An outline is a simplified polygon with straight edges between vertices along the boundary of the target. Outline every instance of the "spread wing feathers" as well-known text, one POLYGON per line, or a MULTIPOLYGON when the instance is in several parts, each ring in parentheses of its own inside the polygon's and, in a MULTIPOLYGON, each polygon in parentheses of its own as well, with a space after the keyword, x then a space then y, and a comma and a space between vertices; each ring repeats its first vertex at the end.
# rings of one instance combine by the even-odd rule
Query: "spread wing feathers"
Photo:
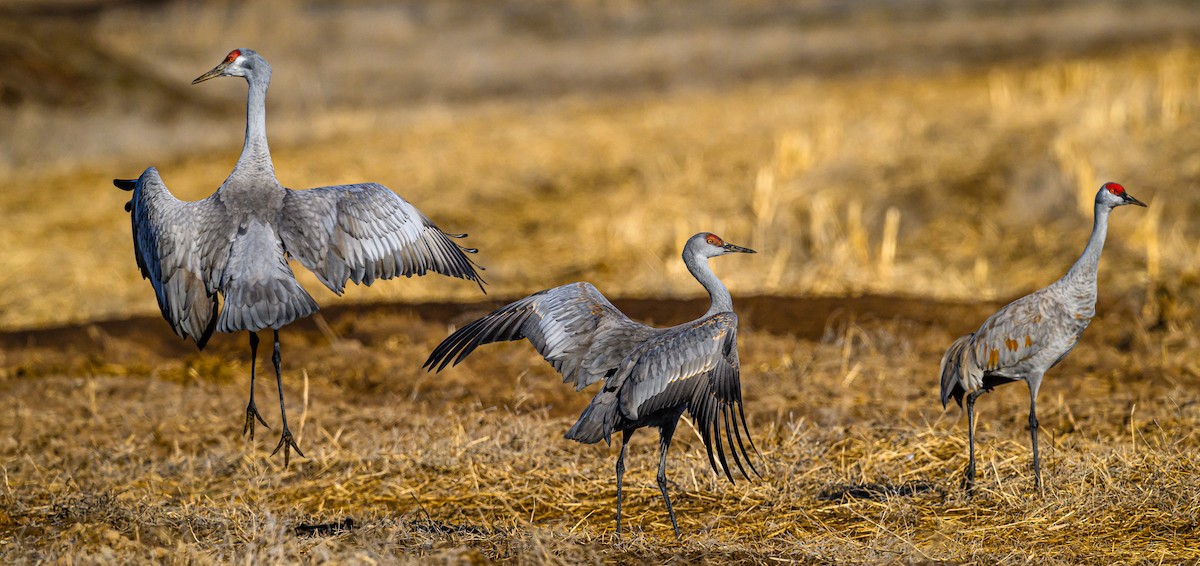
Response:
POLYGON ((387 188, 373 183, 286 191, 279 232, 287 252, 316 274, 322 283, 340 296, 348 281, 369 285, 376 279, 388 279, 401 275, 409 277, 430 271, 477 282, 482 290, 484 282, 476 270, 477 266, 464 253, 476 253, 475 249, 460 246, 450 239, 466 235, 449 235, 440 230, 416 208, 387 188))
POLYGON ((1067 315, 1062 305, 1040 293, 1034 293, 1010 303, 991 316, 973 333, 958 338, 949 348, 943 358, 941 366, 941 398, 944 407, 952 396, 961 405, 963 396, 966 392, 1021 378, 1032 369, 1031 359, 1045 348, 1050 327, 1067 315))
POLYGON ((182 201, 174 197, 164 185, 156 169, 151 166, 136 181, 114 180, 116 187, 133 191, 132 200, 125 206, 131 214, 135 257, 142 276, 152 283, 162 315, 180 337, 194 339, 202 349, 215 328, 218 305, 212 271, 214 266, 223 264, 221 248, 202 236, 223 218, 222 205, 213 198, 192 202, 182 201))
POLYGON ((614 306, 590 283, 578 282, 542 291, 501 308, 457 330, 436 347, 424 364, 424 368, 439 371, 451 363, 457 364, 482 344, 527 338, 538 351, 563 377, 564 382, 574 382, 578 390, 604 378, 619 367, 623 359, 639 344, 662 331, 632 321, 614 306))
POLYGON ((607 440, 623 421, 634 422, 662 410, 686 406, 703 439, 712 468, 733 480, 726 457, 725 440, 739 470, 748 478, 742 460, 758 475, 746 450, 747 443, 754 448, 745 419, 741 395, 740 376, 736 345, 736 314, 723 313, 669 329, 643 344, 625 360, 620 369, 605 385, 566 436, 584 442, 607 440))
POLYGON ((245 220, 231 246, 227 265, 220 275, 219 284, 224 301, 216 326, 220 332, 255 331, 270 328, 278 329, 294 320, 307 316, 318 310, 317 304, 296 280, 287 262, 282 246, 273 229, 261 221, 252 218, 245 220))

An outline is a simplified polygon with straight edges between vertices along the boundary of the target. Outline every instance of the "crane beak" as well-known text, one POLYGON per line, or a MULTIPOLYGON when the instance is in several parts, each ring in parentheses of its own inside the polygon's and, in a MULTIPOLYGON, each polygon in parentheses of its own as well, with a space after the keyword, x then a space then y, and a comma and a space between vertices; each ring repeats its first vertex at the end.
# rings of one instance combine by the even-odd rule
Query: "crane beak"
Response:
POLYGON ((222 76, 229 63, 221 63, 209 71, 193 80, 191 84, 195 85, 218 76, 222 76))
POLYGON ((1143 207, 1147 207, 1148 205, 1141 201, 1133 197, 1126 192, 1122 196, 1123 200, 1123 204, 1130 204, 1139 206, 1143 207))
POLYGON ((755 250, 734 245, 726 242, 723 246, 723 249, 730 253, 756 253, 755 250))

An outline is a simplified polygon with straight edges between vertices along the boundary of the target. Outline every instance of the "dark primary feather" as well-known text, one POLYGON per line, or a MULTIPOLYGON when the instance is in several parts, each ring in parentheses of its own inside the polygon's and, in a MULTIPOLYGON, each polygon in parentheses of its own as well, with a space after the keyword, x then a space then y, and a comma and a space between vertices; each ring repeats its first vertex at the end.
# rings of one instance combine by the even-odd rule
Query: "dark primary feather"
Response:
POLYGON ((342 294, 347 281, 369 285, 377 279, 388 279, 401 275, 410 277, 431 271, 476 282, 482 290, 484 282, 477 271, 477 267, 465 254, 476 250, 457 245, 416 208, 387 188, 373 183, 366 183, 301 190, 286 190, 279 226, 279 235, 287 252, 316 274, 320 281, 337 294, 342 294))
POLYGON ((610 440, 612 432, 654 420, 658 414, 685 406, 702 437, 712 468, 733 480, 726 456, 726 443, 738 469, 748 478, 743 461, 757 474, 746 449, 747 442, 754 449, 745 420, 741 394, 739 363, 736 346, 737 317, 734 313, 726 312, 667 329, 640 344, 625 357, 618 371, 610 378, 565 437, 586 443, 610 440))

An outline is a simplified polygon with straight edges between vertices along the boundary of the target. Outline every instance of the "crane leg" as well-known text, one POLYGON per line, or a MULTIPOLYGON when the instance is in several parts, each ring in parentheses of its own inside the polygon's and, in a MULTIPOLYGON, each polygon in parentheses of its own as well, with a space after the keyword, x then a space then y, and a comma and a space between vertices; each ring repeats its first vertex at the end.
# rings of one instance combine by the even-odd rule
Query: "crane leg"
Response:
POLYGON ((623 499, 623 476, 625 472, 624 460, 627 446, 634 430, 625 430, 623 433, 621 450, 616 464, 617 486, 616 519, 616 533, 619 539, 621 532, 622 507, 623 499))
POLYGON ((1033 458, 1033 466, 1035 478, 1035 488, 1041 494, 1043 487, 1040 469, 1040 464, 1038 444, 1038 430, 1039 426, 1036 414, 1036 398, 1031 396, 1029 418, 1029 423, 1031 434, 1033 458))
POLYGON ((657 476, 657 482, 665 502, 675 535, 678 541, 682 542, 680 532, 668 493, 667 486, 666 472, 667 452, 670 445, 677 422, 677 421, 660 427, 660 459, 657 476))
POLYGON ((251 370, 250 393, 249 403, 246 408, 246 418, 243 431, 243 437, 248 433, 251 441, 254 439, 255 421, 256 420, 269 430, 269 427, 257 409, 254 401, 255 385, 256 363, 256 354, 259 342, 259 339, 256 333, 251 331, 249 334, 249 341, 251 352, 251 370))
POLYGON ((966 490, 969 498, 974 494, 974 485, 976 470, 975 447, 975 430, 974 405, 977 397, 988 391, 984 389, 980 389, 967 394, 966 406, 968 417, 969 439, 969 462, 965 480, 966 490))
POLYGON ((285 464, 286 468, 289 463, 289 450, 294 449, 302 458, 304 456, 294 439, 288 427, 284 402, 284 396, 282 387, 281 368, 281 360, 279 336, 279 332, 277 328, 274 331, 274 347, 272 359, 276 375, 280 404, 282 424, 282 435, 279 443, 273 451, 272 456, 282 448, 284 452, 285 464))

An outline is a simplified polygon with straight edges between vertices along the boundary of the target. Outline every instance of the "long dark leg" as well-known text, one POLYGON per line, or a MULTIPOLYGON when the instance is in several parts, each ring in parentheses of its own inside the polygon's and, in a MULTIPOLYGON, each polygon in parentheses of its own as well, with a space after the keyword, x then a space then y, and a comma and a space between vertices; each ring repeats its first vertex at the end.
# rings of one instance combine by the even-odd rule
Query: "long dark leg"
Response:
POLYGON ((617 484, 616 523, 616 534, 620 538, 621 530, 622 509, 623 495, 623 476, 625 472, 624 460, 627 446, 634 430, 625 430, 623 433, 621 450, 616 464, 617 484))
POLYGON ((677 540, 682 541, 679 529, 667 489, 666 470, 666 457, 677 422, 676 421, 660 427, 660 460, 658 469, 657 480, 659 486, 662 493, 677 540))
POLYGON ((249 402, 246 408, 246 418, 243 431, 244 437, 248 432, 250 440, 254 440, 255 420, 256 420, 268 429, 270 428, 259 413, 254 402, 255 386, 256 362, 256 355, 259 339, 256 333, 252 331, 248 333, 251 352, 251 371, 250 394, 249 402))
POLYGON ((1042 490, 1042 482, 1040 470, 1040 463, 1038 445, 1038 429, 1039 425, 1036 415, 1036 398, 1031 396, 1029 418, 1029 423, 1032 441, 1033 463, 1035 478, 1035 487, 1040 493, 1042 490))
POLYGON ((968 496, 972 496, 974 492, 974 484, 976 472, 975 445, 974 437, 975 433, 974 405, 977 397, 988 390, 981 389, 972 392, 967 395, 966 406, 968 416, 969 438, 969 463, 966 476, 966 489, 968 496))
POLYGON ((272 453, 272 456, 282 448, 284 450, 285 464, 286 468, 289 463, 289 449, 294 449, 302 458, 304 456, 295 441, 288 427, 284 402, 284 396, 282 388, 281 369, 281 360, 279 336, 279 332, 276 328, 274 332, 274 349, 272 358, 277 380, 277 386, 279 394, 282 424, 282 433, 280 441, 272 453))

